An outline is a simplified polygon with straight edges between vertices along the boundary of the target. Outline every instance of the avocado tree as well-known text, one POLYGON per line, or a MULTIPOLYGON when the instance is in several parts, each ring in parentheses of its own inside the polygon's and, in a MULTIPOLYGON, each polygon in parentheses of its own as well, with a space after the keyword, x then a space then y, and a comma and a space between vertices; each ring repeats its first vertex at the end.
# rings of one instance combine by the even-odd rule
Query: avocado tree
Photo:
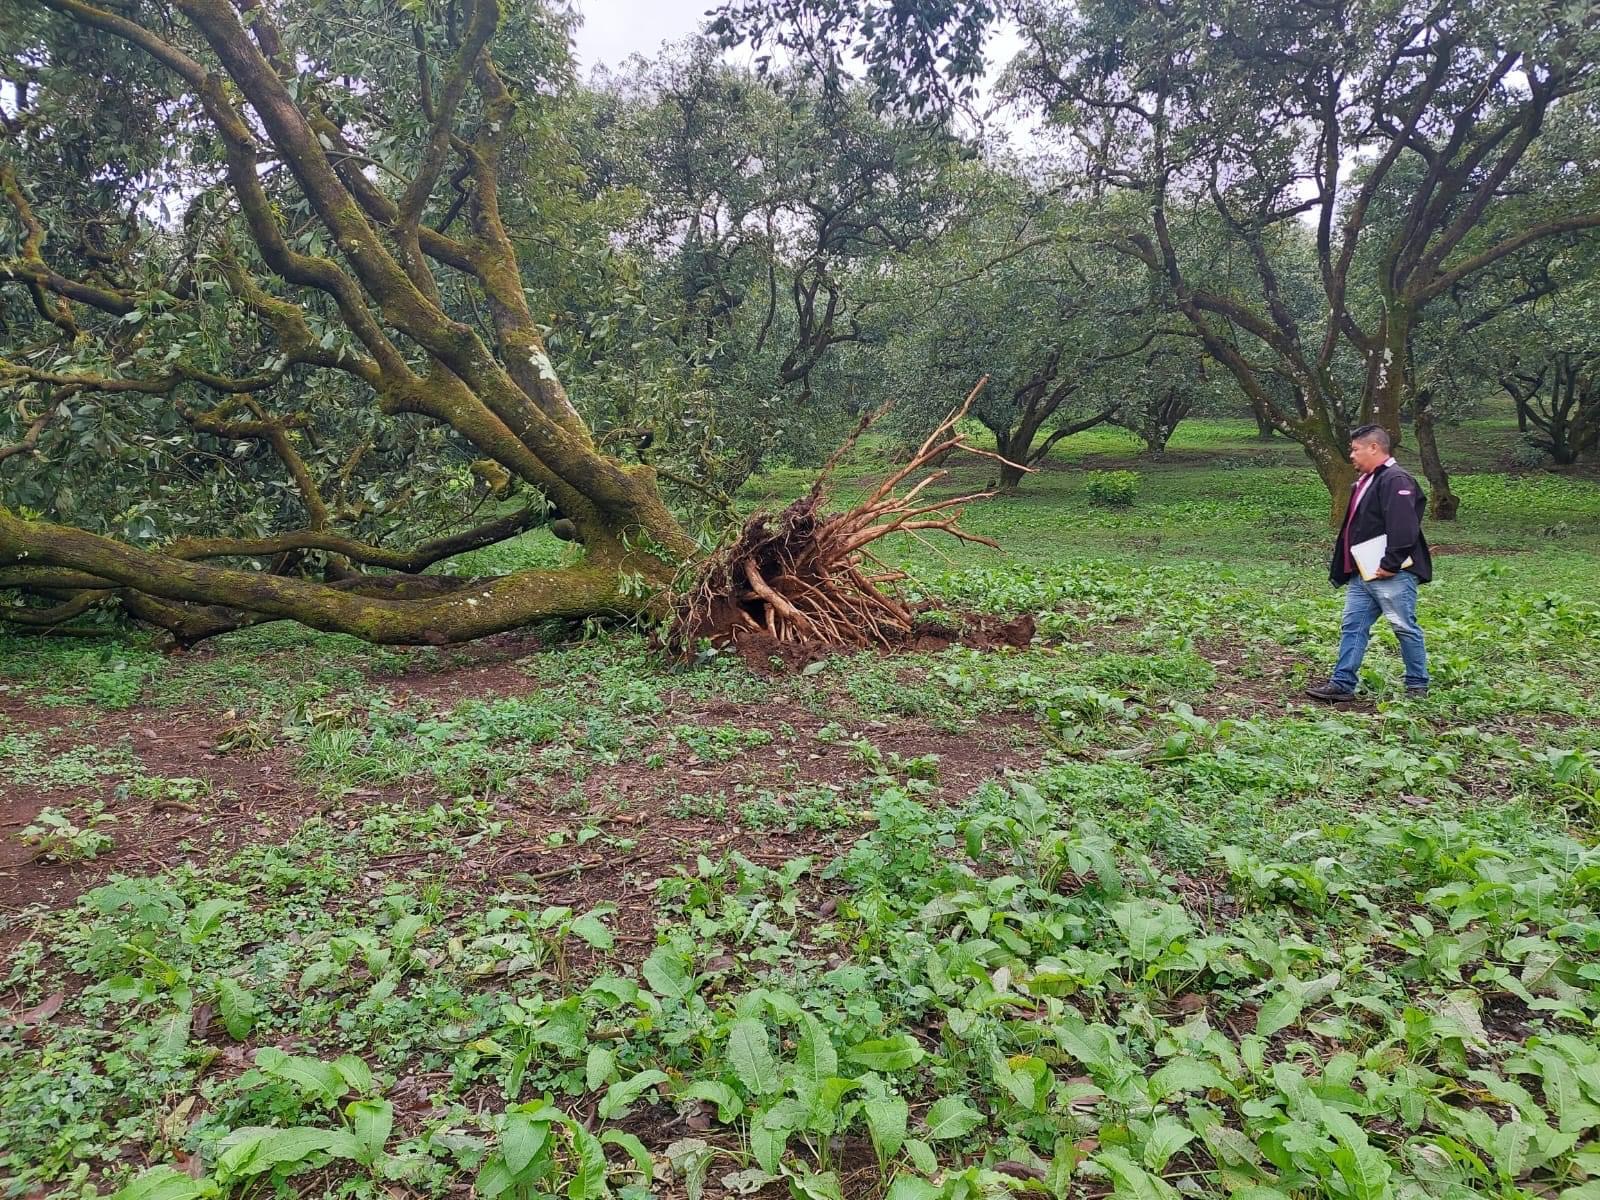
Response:
POLYGON ((830 0, 729 0, 718 16, 724 38, 777 42, 829 73, 848 51, 863 58, 885 101, 937 106, 958 97, 981 72, 983 34, 1002 13, 1020 26, 1026 47, 1010 69, 1010 92, 1044 111, 1073 147, 1061 185, 1102 197, 1132 196, 1136 205, 1108 205, 1104 241, 1158 277, 1202 344, 1273 426, 1300 443, 1329 490, 1336 522, 1354 472, 1344 455, 1349 427, 1375 420, 1396 436, 1416 379, 1408 359, 1424 308, 1476 273, 1543 239, 1600 226, 1600 197, 1593 177, 1575 170, 1552 192, 1547 165, 1529 157, 1549 125, 1591 114, 1600 74, 1600 31, 1587 4, 1294 0, 1269 6, 1232 0, 1132 6, 1117 0, 1022 0, 943 4, 909 17, 898 5, 830 0), (1176 219, 1203 208, 1225 227, 1241 268, 1230 288, 1208 286, 1212 252, 1173 236, 1176 219), (1309 318, 1288 301, 1290 269, 1301 261, 1302 230, 1309 231, 1318 304, 1309 318), (1379 231, 1369 219, 1386 195, 1399 219, 1379 231))
POLYGON ((61 601, 51 620, 111 599, 187 637, 262 618, 284 618, 385 642, 455 642, 551 616, 631 610, 697 548, 663 503, 649 465, 627 465, 599 446, 566 393, 545 345, 552 316, 531 302, 507 205, 533 203, 554 184, 546 98, 565 70, 567 28, 546 8, 491 0, 444 0, 381 10, 349 0, 291 6, 199 0, 133 6, 74 0, 0 2, 0 99, 5 139, 0 165, 0 378, 12 435, 0 450, 0 485, 14 493, 17 467, 68 468, 142 449, 150 474, 189 498, 257 485, 273 493, 266 507, 297 519, 266 534, 201 534, 198 511, 176 524, 183 536, 118 527, 115 502, 74 524, 39 519, 35 506, 0 508, 0 584, 61 601), (393 531, 427 526, 406 520, 408 485, 387 472, 450 459, 458 490, 479 481, 518 500, 476 525, 400 548, 354 536, 361 515, 381 506, 393 531), (522 570, 467 584, 418 574, 441 558, 518 533, 557 510, 582 546, 582 559, 564 568, 522 570), (309 554, 328 565, 318 575, 286 567, 309 554))
POLYGON ((899 263, 889 295, 873 315, 881 327, 894 406, 892 421, 914 440, 948 411, 952 391, 983 374, 991 380, 971 406, 971 416, 988 430, 998 459, 1000 490, 1014 492, 1060 441, 1116 418, 1123 407, 1141 405, 1144 398, 1127 384, 1160 332, 1160 314, 1151 311, 1145 277, 1105 250, 1069 244, 1070 212, 1023 187, 1012 173, 990 170, 976 192, 985 196, 981 211, 924 253, 899 263))
POLYGON ((750 71, 723 63, 711 42, 693 39, 650 61, 635 58, 626 70, 598 79, 577 133, 594 193, 638 196, 636 212, 615 237, 643 265, 651 312, 677 315, 667 331, 676 359, 702 389, 692 412, 680 411, 661 422, 670 437, 707 443, 691 466, 721 489, 736 487, 769 453, 816 454, 819 440, 843 432, 847 394, 837 375, 843 351, 867 346, 874 335, 867 315, 895 261, 941 237, 963 209, 962 144, 939 129, 904 127, 870 111, 863 88, 826 91, 813 82, 786 74, 763 83, 750 71))

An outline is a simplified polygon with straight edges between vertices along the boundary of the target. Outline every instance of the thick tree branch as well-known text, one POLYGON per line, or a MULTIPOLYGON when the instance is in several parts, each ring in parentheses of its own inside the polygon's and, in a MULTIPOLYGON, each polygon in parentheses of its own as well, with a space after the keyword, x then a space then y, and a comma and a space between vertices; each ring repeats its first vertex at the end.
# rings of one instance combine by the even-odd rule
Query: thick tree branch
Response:
POLYGON ((536 570, 520 572, 440 596, 409 600, 361 596, 327 584, 189 562, 142 551, 105 537, 64 526, 24 521, 0 508, 0 566, 23 562, 87 572, 123 587, 163 599, 237 608, 266 617, 290 619, 321 630, 348 633, 372 642, 392 644, 445 644, 474 639, 544 618, 585 616, 609 610, 621 613, 636 611, 644 601, 622 595, 617 568, 598 565, 552 571, 536 570))

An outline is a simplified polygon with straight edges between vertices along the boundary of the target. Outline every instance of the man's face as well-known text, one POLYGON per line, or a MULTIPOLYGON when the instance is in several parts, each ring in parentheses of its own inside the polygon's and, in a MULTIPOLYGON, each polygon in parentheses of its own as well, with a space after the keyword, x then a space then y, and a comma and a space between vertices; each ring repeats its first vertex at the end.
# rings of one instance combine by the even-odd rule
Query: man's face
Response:
POLYGON ((1362 474, 1370 473, 1387 460, 1388 454, 1375 441, 1351 441, 1350 446, 1350 459, 1362 474))

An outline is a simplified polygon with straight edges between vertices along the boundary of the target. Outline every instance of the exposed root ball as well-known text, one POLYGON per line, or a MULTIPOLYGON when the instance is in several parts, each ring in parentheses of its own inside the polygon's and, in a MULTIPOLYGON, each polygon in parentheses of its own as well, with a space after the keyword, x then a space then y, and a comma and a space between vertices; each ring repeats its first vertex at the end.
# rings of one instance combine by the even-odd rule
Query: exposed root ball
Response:
MULTIPOLYGON (((888 477, 863 503, 845 512, 823 513, 823 484, 838 455, 825 468, 811 491, 776 515, 753 515, 733 542, 706 562, 694 586, 680 598, 668 639, 672 649, 689 654, 703 639, 723 648, 752 636, 780 644, 803 643, 850 648, 887 647, 906 641, 916 621, 910 608, 883 588, 904 576, 873 561, 866 547, 891 533, 939 530, 959 539, 994 545, 992 540, 967 533, 957 526, 962 504, 991 494, 978 493, 918 506, 918 495, 949 472, 935 469, 898 494, 909 478, 958 449, 993 457, 968 445, 954 430, 987 380, 985 376, 966 399, 927 439, 908 463, 888 477)), ((851 442, 870 422, 864 420, 851 442)))

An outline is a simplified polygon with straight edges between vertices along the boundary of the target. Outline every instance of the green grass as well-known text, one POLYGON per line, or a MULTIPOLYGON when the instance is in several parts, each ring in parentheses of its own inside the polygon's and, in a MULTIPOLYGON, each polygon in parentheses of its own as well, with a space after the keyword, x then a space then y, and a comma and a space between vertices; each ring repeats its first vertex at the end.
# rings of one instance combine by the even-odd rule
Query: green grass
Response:
MULTIPOLYGON (((1420 602, 1437 686, 1426 701, 1405 699, 1392 638, 1375 637, 1362 682, 1373 703, 1334 712, 1296 699, 1332 663, 1341 597, 1325 583, 1326 498, 1291 446, 1259 443, 1250 422, 1188 422, 1162 463, 1142 463, 1118 430, 1076 437, 1015 497, 974 506, 964 523, 1003 549, 901 547, 915 594, 951 608, 1036 615, 1041 636, 1023 652, 837 656, 803 674, 758 678, 724 656, 694 671, 666 663, 626 629, 527 653, 508 693, 411 695, 398 677, 466 665, 456 651, 391 651, 281 627, 243 631, 186 660, 120 639, 89 647, 6 640, 0 676, 49 717, 42 729, 0 726, 0 781, 83 790, 80 831, 107 790, 207 803, 206 780, 148 774, 115 722, 210 710, 287 755, 308 801, 217 856, 102 879, 75 904, 17 914, 4 987, 22 1023, 0 1029, 0 1194, 447 1196, 762 1195, 963 1199, 989 1195, 1270 1200, 1495 1196, 1592 1200, 1600 1186, 1600 567, 1600 487, 1579 477, 1482 474, 1516 439, 1499 418, 1445 430, 1464 508, 1420 602), (1084 469, 1134 469, 1139 495, 1126 511, 1085 504, 1084 469), (1000 746, 1021 766, 953 789, 969 759, 1000 746)), ((758 478, 742 498, 754 507, 796 494, 804 472, 758 478)), ((522 538, 479 569, 543 560, 551 549, 522 538)), ((840 469, 842 498, 876 466, 870 442, 840 469)), ((982 464, 941 483, 949 495, 985 482, 982 464)))

